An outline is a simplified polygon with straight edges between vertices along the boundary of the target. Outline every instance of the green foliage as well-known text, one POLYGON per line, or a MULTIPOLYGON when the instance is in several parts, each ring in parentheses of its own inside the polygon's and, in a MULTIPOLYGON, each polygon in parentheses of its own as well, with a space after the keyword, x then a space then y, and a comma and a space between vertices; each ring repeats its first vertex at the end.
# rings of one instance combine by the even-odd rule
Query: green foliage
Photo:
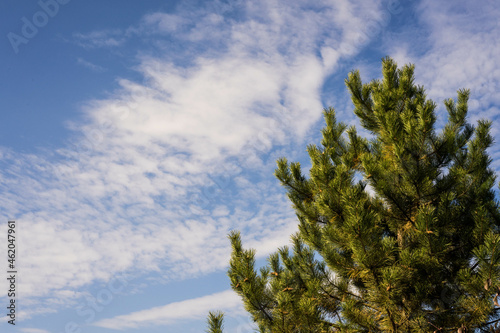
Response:
POLYGON ((230 236, 232 251, 229 272, 232 287, 242 298, 246 308, 262 332, 456 332, 493 330, 493 322, 499 318, 497 297, 500 292, 500 209, 493 190, 495 179, 487 152, 493 141, 489 133, 491 123, 480 120, 475 127, 466 121, 469 90, 460 90, 456 101, 449 99, 444 102, 448 113, 448 121, 439 133, 435 130, 435 103, 426 99, 423 87, 414 85, 414 66, 408 65, 400 69, 392 59, 386 57, 383 61, 383 79, 362 83, 358 71, 351 72, 346 80, 354 106, 354 112, 360 119, 362 126, 373 134, 372 140, 360 137, 354 128, 337 121, 334 110, 330 108, 324 111, 326 126, 322 131, 321 146, 309 145, 308 150, 313 165, 307 178, 298 164, 280 158, 275 174, 287 191, 299 220, 299 232, 292 236, 293 249, 283 248, 270 256, 268 266, 255 271, 254 250, 243 250, 239 234, 233 231, 230 236))
POLYGON ((221 312, 209 312, 209 315, 207 320, 209 328, 207 332, 208 333, 222 333, 223 331, 223 313, 221 312))

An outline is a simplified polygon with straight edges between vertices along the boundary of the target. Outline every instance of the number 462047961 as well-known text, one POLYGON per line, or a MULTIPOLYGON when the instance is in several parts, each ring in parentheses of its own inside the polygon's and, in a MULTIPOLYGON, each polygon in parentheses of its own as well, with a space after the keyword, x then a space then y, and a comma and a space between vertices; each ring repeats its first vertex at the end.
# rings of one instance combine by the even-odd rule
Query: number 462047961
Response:
POLYGON ((15 269, 15 260, 16 256, 15 251, 16 246, 15 241, 15 221, 9 221, 8 224, 8 233, 8 256, 9 268, 11 269, 15 269))

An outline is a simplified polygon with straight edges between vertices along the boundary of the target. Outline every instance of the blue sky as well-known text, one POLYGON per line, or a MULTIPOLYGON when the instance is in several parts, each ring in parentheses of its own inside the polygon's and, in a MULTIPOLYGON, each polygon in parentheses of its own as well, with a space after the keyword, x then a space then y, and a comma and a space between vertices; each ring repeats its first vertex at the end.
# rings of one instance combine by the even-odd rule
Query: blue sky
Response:
MULTIPOLYGON (((358 68, 366 81, 380 76, 381 58, 389 54, 400 64, 415 63, 417 83, 425 85, 429 97, 438 103, 439 125, 446 119, 442 100, 455 96, 459 88, 471 88, 470 121, 486 118, 494 121, 492 134, 500 138, 500 61, 500 5, 494 0, 469 1, 399 0, 369 2, 349 0, 323 1, 236 0, 232 1, 99 1, 59 0, 23 1, 5 0, 0 3, 0 187, 1 220, 15 219, 18 223, 19 269, 18 324, 13 328, 2 319, 0 331, 32 333, 90 332, 203 332, 208 310, 222 310, 227 313, 226 332, 252 332, 252 326, 237 296, 230 290, 226 272, 230 249, 226 236, 231 229, 241 230, 245 247, 256 248, 259 265, 277 248, 287 244, 298 223, 284 192, 273 175, 276 159, 283 156, 309 166, 305 149, 308 143, 319 143, 323 107, 334 106, 341 122, 357 125, 344 84, 348 72, 358 68)), ((495 171, 500 172, 500 143, 490 149, 495 171)), ((1 279, 0 290, 7 290, 6 280, 1 279)), ((0 232, 5 235, 6 223, 1 224, 0 232)), ((0 303, 8 302, 2 292, 0 303)))

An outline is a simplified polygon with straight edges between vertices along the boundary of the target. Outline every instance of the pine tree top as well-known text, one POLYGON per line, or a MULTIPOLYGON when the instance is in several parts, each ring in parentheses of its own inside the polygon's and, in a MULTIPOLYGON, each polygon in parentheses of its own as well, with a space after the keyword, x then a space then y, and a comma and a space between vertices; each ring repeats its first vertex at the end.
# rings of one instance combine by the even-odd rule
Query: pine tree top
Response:
POLYGON ((500 211, 493 189, 496 180, 487 151, 493 141, 489 131, 492 123, 481 120, 474 126, 466 121, 469 90, 459 90, 457 100, 449 99, 444 102, 448 113, 448 121, 440 131, 436 129, 436 104, 427 98, 423 87, 414 84, 414 65, 399 67, 390 57, 382 60, 383 79, 362 83, 358 70, 351 72, 345 82, 362 126, 374 135, 369 139, 359 136, 355 128, 338 122, 333 108, 324 109, 326 126, 322 131, 321 146, 309 145, 308 150, 312 163, 309 176, 303 175, 299 163, 290 163, 284 158, 280 159, 275 174, 287 191, 299 220, 299 232, 293 236, 293 249, 284 248, 269 257, 269 264, 258 273, 254 267, 254 250, 244 250, 238 232, 230 235, 233 251, 228 274, 233 288, 241 297, 261 332, 460 332, 489 329, 497 318, 498 306, 496 298, 500 292, 500 211))

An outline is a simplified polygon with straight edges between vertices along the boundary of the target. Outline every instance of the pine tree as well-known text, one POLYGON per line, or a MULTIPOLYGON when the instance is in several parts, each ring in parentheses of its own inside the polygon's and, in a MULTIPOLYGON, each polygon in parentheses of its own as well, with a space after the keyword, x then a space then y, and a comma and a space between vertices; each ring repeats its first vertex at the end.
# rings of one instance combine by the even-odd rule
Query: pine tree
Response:
POLYGON ((354 128, 337 121, 334 110, 330 108, 324 111, 326 126, 322 131, 321 146, 309 145, 308 150, 312 163, 308 178, 303 174, 299 163, 290 163, 284 158, 279 160, 275 174, 287 191, 299 220, 299 232, 292 236, 292 248, 283 247, 269 257, 269 264, 258 272, 255 268, 255 251, 243 249, 239 233, 231 232, 232 255, 228 272, 232 287, 242 298, 246 309, 262 332, 494 332, 500 306, 497 301, 500 290, 500 209, 493 190, 495 177, 487 151, 494 141, 489 133, 491 122, 480 120, 475 127, 466 121, 469 90, 460 90, 456 101, 449 99, 444 102, 449 119, 440 132, 436 130, 435 103, 427 99, 422 86, 415 85, 413 64, 399 68, 391 58, 382 60, 383 79, 363 84, 358 71, 351 72, 345 82, 362 126, 373 135, 369 138, 360 137, 354 128))

